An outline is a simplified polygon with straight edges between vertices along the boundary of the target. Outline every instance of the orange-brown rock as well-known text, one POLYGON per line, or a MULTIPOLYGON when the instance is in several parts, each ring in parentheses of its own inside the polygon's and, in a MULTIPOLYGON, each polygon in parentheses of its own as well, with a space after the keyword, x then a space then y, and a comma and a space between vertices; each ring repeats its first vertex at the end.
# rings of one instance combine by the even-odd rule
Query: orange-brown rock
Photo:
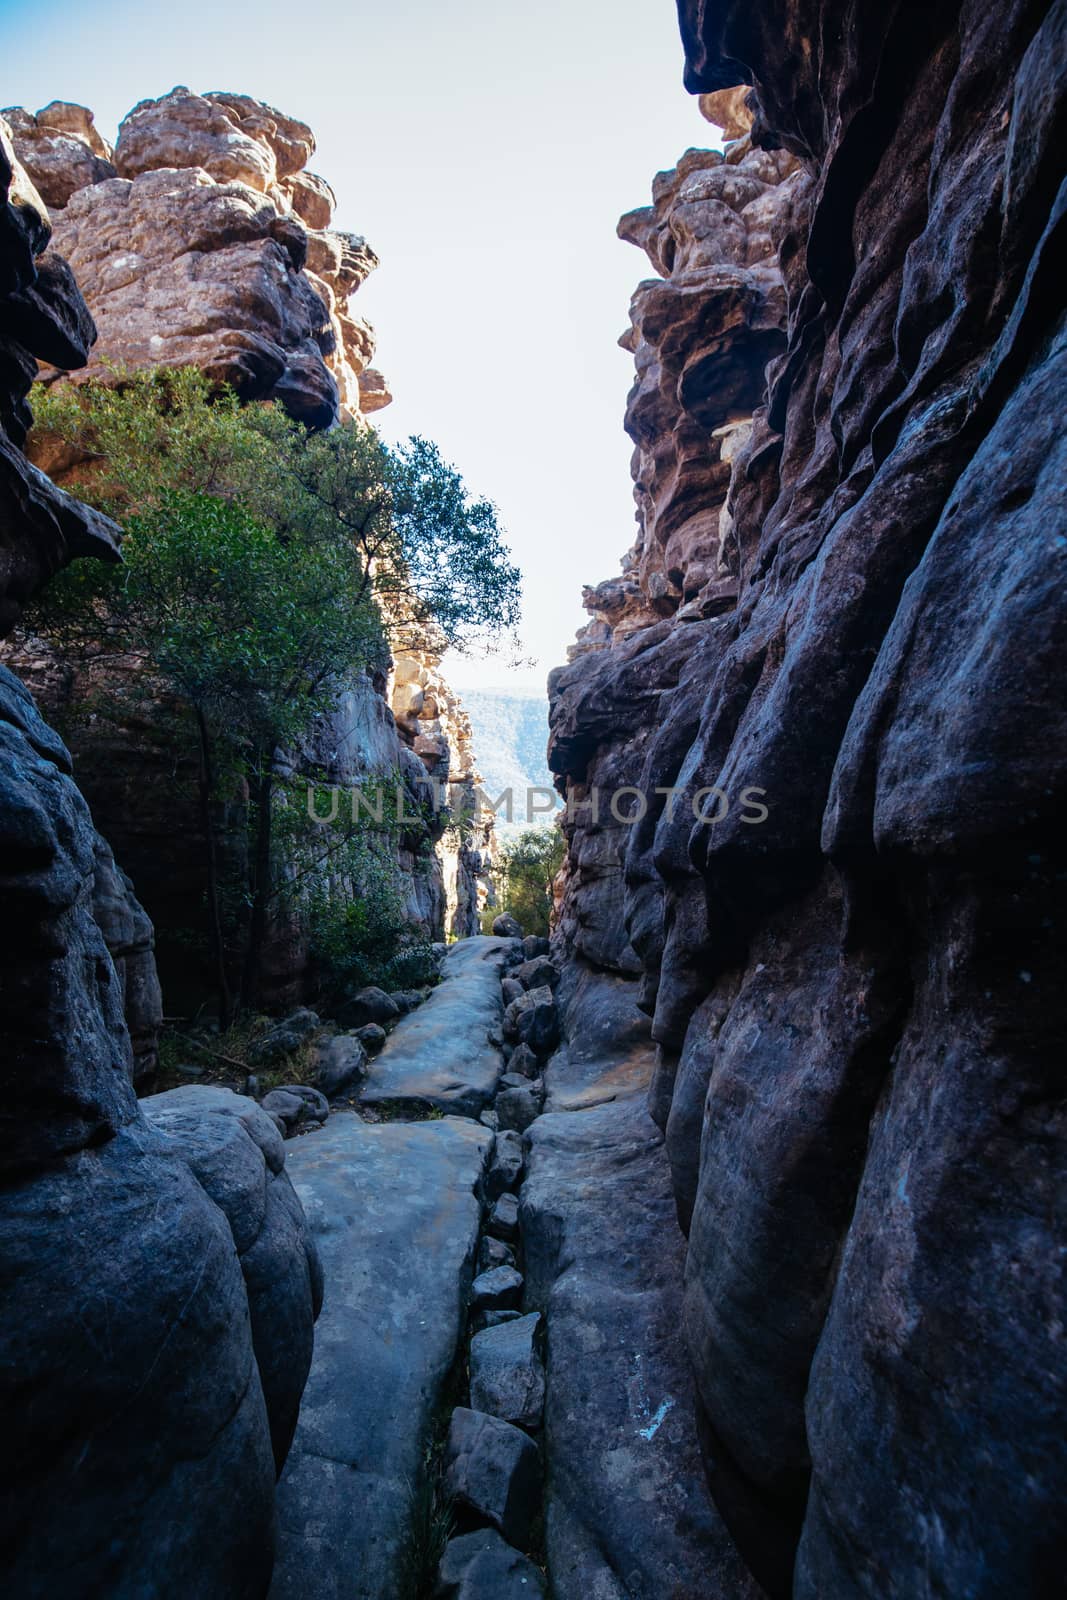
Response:
MULTIPOLYGON (((74 381, 110 381, 113 369, 192 365, 234 386, 245 399, 278 399, 295 416, 318 427, 389 403, 388 387, 377 373, 367 378, 365 408, 360 381, 373 355, 373 336, 367 324, 349 314, 348 301, 378 261, 361 237, 329 231, 336 202, 329 184, 304 168, 315 147, 308 126, 248 96, 214 93, 199 96, 180 86, 158 100, 141 101, 124 119, 114 153, 103 143, 86 108, 55 104, 32 116, 18 108, 10 113, 16 149, 56 206, 54 247, 70 263, 96 320, 99 337, 91 362, 73 373, 74 381)), ((52 365, 64 372, 76 365, 57 360, 52 365)))

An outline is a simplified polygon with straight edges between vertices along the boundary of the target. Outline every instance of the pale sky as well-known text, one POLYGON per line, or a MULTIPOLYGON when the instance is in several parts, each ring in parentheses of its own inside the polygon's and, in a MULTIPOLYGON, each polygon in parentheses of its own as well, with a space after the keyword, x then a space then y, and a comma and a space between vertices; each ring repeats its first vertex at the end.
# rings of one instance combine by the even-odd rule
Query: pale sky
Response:
POLYGON ((634 534, 628 442, 621 423, 633 362, 617 345, 633 288, 652 271, 643 255, 614 236, 618 215, 649 200, 652 176, 691 147, 719 140, 681 85, 682 55, 673 0, 543 0, 535 7, 504 0, 322 0, 304 7, 278 0, 99 5, 41 0, 31 7, 0 0, 0 104, 37 109, 56 97, 89 105, 108 138, 131 105, 175 86, 246 92, 310 123, 319 145, 310 165, 330 182, 339 198, 336 226, 365 234, 383 262, 352 303, 378 329, 377 363, 389 377, 396 400, 374 419, 388 440, 418 433, 435 439, 475 491, 496 500, 524 578, 524 644, 537 663, 531 671, 509 675, 501 660, 449 662, 454 683, 540 686, 582 623, 581 587, 613 575, 634 534))

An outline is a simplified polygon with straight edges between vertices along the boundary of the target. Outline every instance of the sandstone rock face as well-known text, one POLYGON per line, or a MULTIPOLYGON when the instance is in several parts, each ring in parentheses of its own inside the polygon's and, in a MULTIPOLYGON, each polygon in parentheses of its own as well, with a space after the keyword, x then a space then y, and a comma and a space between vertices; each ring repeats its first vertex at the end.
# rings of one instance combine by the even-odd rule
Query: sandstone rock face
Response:
POLYGON ((745 1559, 770 1596, 1055 1593, 1065 1548, 1048 1510, 1064 1493, 1062 1092, 1054 1075, 1066 1022, 1053 953, 1067 879, 1055 812, 1063 796, 1064 702, 1053 686, 1067 628, 1062 541, 1064 351, 1060 283, 1064 26, 1061 6, 952 2, 922 15, 891 8, 848 19, 828 0, 745 6, 681 0, 689 86, 729 139, 720 159, 689 155, 621 229, 648 252, 663 281, 638 290, 632 312, 637 381, 629 403, 640 529, 621 578, 588 592, 594 620, 552 683, 553 767, 573 810, 558 942, 575 964, 633 982, 660 1050, 648 1103, 665 1134, 688 1251, 684 1311, 712 1490, 745 1559), (629 825, 580 803, 621 784, 642 790, 649 810, 629 825))
POLYGON ((158 1062, 158 1037, 163 1015, 162 995, 154 955, 154 926, 137 898, 130 877, 118 867, 108 843, 97 834, 94 855, 92 895, 93 913, 112 959, 121 991, 123 1011, 131 1042, 133 1083, 145 1083, 154 1076, 158 1062))
MULTIPOLYGON (((2 1341, 3 1401, 7 1423, 0 1564, 6 1592, 31 1595, 141 1592, 153 1586, 165 1556, 169 1580, 211 1596, 263 1594, 272 1563, 274 1470, 285 1456, 310 1358, 311 1332, 321 1287, 302 1212, 284 1176, 280 1140, 259 1108, 219 1091, 177 1091, 176 1122, 146 1121, 134 1096, 132 1046, 122 1015, 136 967, 132 947, 117 972, 93 909, 106 898, 113 867, 70 775, 70 759, 15 676, 0 668, 0 865, 6 913, 0 936, 5 1038, 0 1273, 6 1316, 2 1341)), ((124 936, 114 904, 105 924, 124 936)))
MULTIPOLYGON (((10 111, 14 142, 31 171, 56 197, 55 240, 76 272, 101 334, 91 356, 93 323, 62 330, 38 311, 42 332, 33 352, 46 364, 45 381, 111 382, 108 364, 131 368, 195 365, 249 399, 277 399, 293 415, 315 426, 381 409, 390 399, 385 379, 372 369, 375 333, 348 303, 379 262, 362 236, 330 229, 335 201, 328 183, 305 169, 315 142, 309 127, 248 96, 213 93, 202 96, 180 88, 136 106, 123 121, 114 152, 103 143, 86 108, 55 103, 35 115, 10 111)), ((144 683, 132 698, 130 672, 68 665, 44 644, 9 657, 53 717, 71 717, 71 747, 95 815, 161 928, 194 929, 200 926, 202 844, 190 766, 159 731, 172 709, 144 683), (78 709, 101 691, 131 712, 106 730, 78 727, 78 709)), ((416 817, 435 783, 444 806, 470 806, 477 780, 468 719, 439 671, 439 657, 428 650, 398 660, 393 720, 385 671, 356 678, 310 748, 295 757, 343 786, 361 778, 402 776, 407 814, 416 817), (414 715, 400 688, 405 673, 423 683, 414 715)), ((398 848, 397 882, 409 919, 430 938, 477 933, 488 890, 493 844, 490 816, 470 830, 450 828, 445 810, 429 826, 414 825, 398 848)), ((282 913, 272 920, 262 1001, 271 1008, 291 1005, 305 996, 309 961, 307 931, 299 916, 282 913)), ((184 949, 162 939, 160 951, 173 1010, 195 1008, 203 997, 184 949)), ((39 260, 34 295, 73 304, 69 269, 53 250, 39 260)), ((147 1074, 148 1043, 137 1047, 147 1074)), ((27 386, 36 368, 26 351, 27 386)), ((144 1023, 128 1018, 140 1038, 144 1023)))
POLYGON ((77 366, 87 360, 95 335, 92 319, 67 267, 58 257, 45 257, 52 231, 47 206, 16 157, 8 124, 0 118, 0 638, 11 630, 26 599, 55 571, 78 555, 116 559, 119 531, 113 523, 60 490, 27 462, 21 451, 32 418, 26 400, 40 360, 77 366))
POLYGON ((391 679, 391 704, 400 738, 423 764, 427 781, 446 809, 464 815, 469 825, 444 834, 437 847, 444 897, 444 931, 460 939, 479 934, 481 913, 488 901, 495 848, 494 815, 485 807, 479 808, 477 796, 482 782, 477 770, 471 724, 460 700, 440 671, 440 656, 428 649, 397 651, 391 679))
MULTIPOLYGON (((0 1150, 0 1294, 5 1310, 0 1346, 6 1448, 0 1466, 0 1580, 5 1593, 27 1596, 147 1593, 157 1589, 163 1562, 169 1586, 210 1597, 263 1595, 272 1564, 275 1466, 284 1458, 304 1382, 321 1282, 273 1127, 253 1105, 220 1095, 183 1107, 181 1135, 148 1122, 135 1097, 133 1075, 151 1071, 159 1012, 149 926, 72 779, 70 756, 16 676, 0 667, 0 1006, 5 1022, 0 1150), (135 1020, 133 1045, 123 1009, 135 1020)), ((83 361, 93 336, 92 321, 61 258, 41 258, 49 239, 48 211, 14 156, 0 124, 0 623, 6 632, 29 594, 74 555, 115 556, 117 528, 54 486, 20 454, 35 359, 83 361)))
POLYGON ((100 338, 89 364, 52 358, 51 365, 76 381, 110 381, 110 368, 195 365, 249 399, 277 398, 291 414, 317 427, 362 411, 361 379, 373 410, 389 402, 387 384, 370 369, 375 340, 370 326, 350 313, 348 301, 378 260, 359 236, 329 231, 336 199, 327 182, 304 169, 315 147, 309 127, 248 96, 215 93, 200 96, 180 86, 158 100, 141 101, 123 120, 114 152, 103 143, 86 108, 54 104, 33 116, 18 107, 8 113, 16 151, 56 212, 54 245, 68 260, 96 320, 100 338))

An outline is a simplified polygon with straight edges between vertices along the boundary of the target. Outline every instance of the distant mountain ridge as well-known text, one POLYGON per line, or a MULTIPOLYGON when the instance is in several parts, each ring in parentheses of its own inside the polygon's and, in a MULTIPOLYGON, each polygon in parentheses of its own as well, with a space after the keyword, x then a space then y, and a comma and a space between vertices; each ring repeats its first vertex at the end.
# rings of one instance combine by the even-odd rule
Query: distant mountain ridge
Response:
MULTIPOLYGON (((512 790, 514 823, 544 823, 549 820, 545 812, 528 819, 526 814, 527 792, 531 787, 552 791, 552 777, 547 765, 548 697, 533 691, 487 688, 459 690, 461 701, 471 721, 476 762, 488 800, 495 801, 507 788, 512 790)), ((544 796, 535 796, 535 803, 544 803, 544 796)), ((497 815, 504 821, 502 809, 497 815)))

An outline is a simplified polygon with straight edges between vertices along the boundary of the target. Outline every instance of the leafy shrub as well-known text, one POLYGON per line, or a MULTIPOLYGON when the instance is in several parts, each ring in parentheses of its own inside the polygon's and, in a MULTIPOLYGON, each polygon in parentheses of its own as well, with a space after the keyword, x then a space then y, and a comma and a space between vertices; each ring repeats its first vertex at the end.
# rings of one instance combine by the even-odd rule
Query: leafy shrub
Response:
POLYGON ((526 934, 546 936, 550 933, 553 904, 552 887, 553 881, 562 864, 566 851, 566 841, 558 829, 548 826, 525 829, 505 845, 497 867, 498 905, 486 914, 489 922, 503 911, 515 917, 526 934))

